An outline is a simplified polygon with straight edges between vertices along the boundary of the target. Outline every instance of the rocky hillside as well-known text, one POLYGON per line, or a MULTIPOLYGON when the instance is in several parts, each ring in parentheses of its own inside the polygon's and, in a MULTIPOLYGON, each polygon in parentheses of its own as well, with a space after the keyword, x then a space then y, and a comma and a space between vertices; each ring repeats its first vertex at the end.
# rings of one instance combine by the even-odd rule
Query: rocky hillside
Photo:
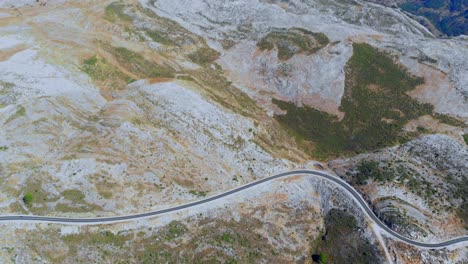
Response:
POLYGON ((333 161, 329 164, 340 176, 345 178, 364 193, 381 219, 394 229, 411 237, 438 237, 445 236, 450 237, 464 234, 467 227, 468 214, 467 207, 467 176, 468 152, 466 146, 446 136, 440 135, 429 135, 398 147, 382 150, 377 153, 365 154, 344 160, 333 161))
MULTIPOLYGON (((69 0, 0 1, 0 214, 28 214, 70 217, 116 216, 165 208, 210 196, 276 173, 297 168, 326 168, 345 179, 361 192, 378 216, 390 227, 407 237, 428 242, 466 235, 467 213, 468 70, 467 37, 438 38, 412 17, 398 9, 364 1, 320 0, 157 0, 87 1, 69 0)), ((330 262, 411 263, 412 258, 425 262, 466 262, 466 247, 427 251, 394 240, 374 224, 342 189, 328 182, 296 176, 289 180, 276 181, 201 208, 137 222, 105 226, 73 227, 39 224, 5 224, 0 245, 1 262, 113 262, 126 256, 130 262, 202 262, 262 263, 317 262, 326 257, 330 262)))

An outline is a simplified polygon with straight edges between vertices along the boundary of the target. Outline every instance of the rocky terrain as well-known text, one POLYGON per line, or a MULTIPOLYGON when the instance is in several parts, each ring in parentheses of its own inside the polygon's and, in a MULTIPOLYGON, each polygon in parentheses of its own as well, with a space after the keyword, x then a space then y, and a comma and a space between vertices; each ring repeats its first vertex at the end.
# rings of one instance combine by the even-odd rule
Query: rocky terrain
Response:
MULTIPOLYGON (((363 196, 383 222, 406 237, 425 242, 439 241, 467 234, 468 118, 468 55, 467 36, 440 39, 415 19, 398 9, 363 1, 277 0, 132 0, 118 1, 30 0, 0 2, 0 214, 28 214, 71 217, 115 216, 154 210, 204 198, 276 173, 302 167, 328 169, 352 184, 363 196)), ((278 180, 198 208, 140 221, 102 226, 68 226, 41 224, 2 224, 0 254, 2 262, 40 263, 113 262, 128 258, 128 262, 299 263, 323 262, 326 257, 330 263, 463 263, 467 260, 466 247, 460 246, 437 250, 425 250, 395 240, 376 226, 341 188, 325 181, 303 177, 293 177, 289 180, 278 180)))
POLYGON ((385 222, 401 232, 413 237, 437 237, 462 235, 467 224, 466 177, 468 153, 465 145, 446 136, 440 135, 429 135, 401 146, 383 150, 378 153, 364 154, 346 160, 332 161, 329 165, 341 176, 345 178, 362 191, 373 205, 375 210, 385 222))
POLYGON ((17 246, 5 245, 0 252, 3 259, 7 262, 45 262, 68 263, 97 261, 107 263, 112 263, 122 261, 151 263, 156 262, 196 263, 217 262, 242 263, 285 262, 312 263, 317 256, 325 256, 332 262, 361 261, 365 263, 374 263, 385 262, 386 257, 399 263, 403 263, 416 257, 432 262, 441 260, 462 261, 466 253, 464 248, 430 251, 414 249, 403 244, 376 236, 373 224, 362 215, 360 210, 339 188, 323 180, 296 177, 291 179, 281 180, 257 187, 252 191, 233 196, 221 202, 216 202, 193 209, 137 222, 99 226, 62 226, 47 224, 24 224, 12 225, 3 230, 2 241, 13 241, 17 246), (392 251, 381 247, 387 243, 392 251))

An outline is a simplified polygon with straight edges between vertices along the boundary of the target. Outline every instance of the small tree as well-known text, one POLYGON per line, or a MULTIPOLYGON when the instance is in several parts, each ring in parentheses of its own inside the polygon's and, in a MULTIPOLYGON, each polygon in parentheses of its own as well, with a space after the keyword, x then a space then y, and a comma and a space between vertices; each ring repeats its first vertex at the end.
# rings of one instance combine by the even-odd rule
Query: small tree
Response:
POLYGON ((30 205, 33 201, 33 195, 29 193, 27 195, 26 193, 23 197, 23 201, 26 205, 30 205))
POLYGON ((319 263, 324 264, 328 263, 327 262, 328 257, 327 256, 325 253, 320 253, 319 258, 319 263))

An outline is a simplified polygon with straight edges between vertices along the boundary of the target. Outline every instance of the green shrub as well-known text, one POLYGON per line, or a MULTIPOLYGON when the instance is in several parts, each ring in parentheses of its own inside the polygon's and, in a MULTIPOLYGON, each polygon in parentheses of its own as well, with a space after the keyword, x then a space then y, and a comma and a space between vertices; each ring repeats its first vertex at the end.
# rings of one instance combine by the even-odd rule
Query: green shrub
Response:
POLYGON ((24 195, 23 198, 23 202, 27 205, 33 204, 32 203, 34 199, 33 195, 29 193, 28 193, 24 195))
POLYGON ((196 196, 201 197, 206 197, 207 193, 208 192, 202 191, 190 190, 189 193, 196 196))
POLYGON ((319 256, 319 263, 326 264, 328 259, 328 258, 327 254, 323 253, 320 253, 319 256))
POLYGON ((90 58, 85 60, 84 59, 84 64, 90 66, 95 66, 97 64, 98 60, 97 56, 95 55, 90 58))
POLYGON ((167 233, 167 238, 169 239, 173 239, 177 237, 179 237, 184 234, 188 231, 188 228, 182 223, 178 221, 173 221, 169 223, 167 233))
POLYGON ((227 243, 232 243, 234 240, 233 236, 228 233, 224 233, 221 238, 221 240, 227 243))

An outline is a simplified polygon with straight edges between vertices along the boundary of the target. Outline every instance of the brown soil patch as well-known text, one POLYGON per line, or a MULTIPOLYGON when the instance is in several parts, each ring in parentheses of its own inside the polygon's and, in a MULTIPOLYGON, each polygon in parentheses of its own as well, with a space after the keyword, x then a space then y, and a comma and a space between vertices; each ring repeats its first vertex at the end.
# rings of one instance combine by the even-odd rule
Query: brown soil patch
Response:
POLYGON ((169 78, 152 78, 148 79, 149 84, 161 83, 170 82, 174 80, 175 79, 169 78))
POLYGON ((390 255, 391 253, 393 259, 397 259, 400 263, 423 263, 421 257, 421 252, 414 247, 413 247, 404 243, 398 242, 394 242, 390 247, 390 255))
POLYGON ((0 50, 0 61, 5 61, 9 59, 14 55, 26 49, 27 48, 26 45, 19 45, 9 49, 0 50))
POLYGON ((391 124, 395 122, 397 120, 386 118, 382 118, 381 120, 386 123, 389 124, 391 124))
POLYGON ((373 92, 378 93, 385 91, 382 89, 383 88, 375 84, 371 84, 367 86, 368 89, 373 92))
POLYGON ((405 126, 405 130, 413 132, 417 131, 418 127, 422 127, 428 129, 429 131, 448 135, 459 140, 462 144, 464 141, 462 136, 464 132, 463 128, 456 127, 452 126, 442 123, 438 120, 429 115, 425 115, 418 118, 419 119, 414 119, 408 122, 405 126))
POLYGON ((371 35, 369 36, 375 40, 380 41, 382 41, 383 37, 382 35, 371 35))
POLYGON ((427 66, 423 65, 420 65, 420 69, 418 73, 424 77, 425 81, 425 83, 416 87, 411 93, 411 95, 415 96, 419 96, 423 94, 428 90, 430 91, 434 91, 438 90, 442 83, 447 81, 447 74, 441 71, 437 70, 432 67, 427 66))
POLYGON ((466 235, 466 233, 462 231, 465 230, 464 225, 462 221, 460 221, 460 217, 455 213, 452 213, 440 223, 440 228, 444 230, 444 235, 448 238, 459 236, 466 235))
POLYGON ((312 94, 314 95, 304 96, 301 100, 305 105, 313 107, 321 111, 327 112, 327 113, 335 115, 339 118, 337 119, 340 120, 344 117, 345 113, 338 110, 339 109, 339 105, 338 103, 334 101, 329 99, 325 99, 320 96, 320 94, 312 94))
POLYGON ((294 181, 300 180, 303 176, 301 175, 296 175, 288 177, 287 177, 280 180, 286 183, 290 183, 294 181))

